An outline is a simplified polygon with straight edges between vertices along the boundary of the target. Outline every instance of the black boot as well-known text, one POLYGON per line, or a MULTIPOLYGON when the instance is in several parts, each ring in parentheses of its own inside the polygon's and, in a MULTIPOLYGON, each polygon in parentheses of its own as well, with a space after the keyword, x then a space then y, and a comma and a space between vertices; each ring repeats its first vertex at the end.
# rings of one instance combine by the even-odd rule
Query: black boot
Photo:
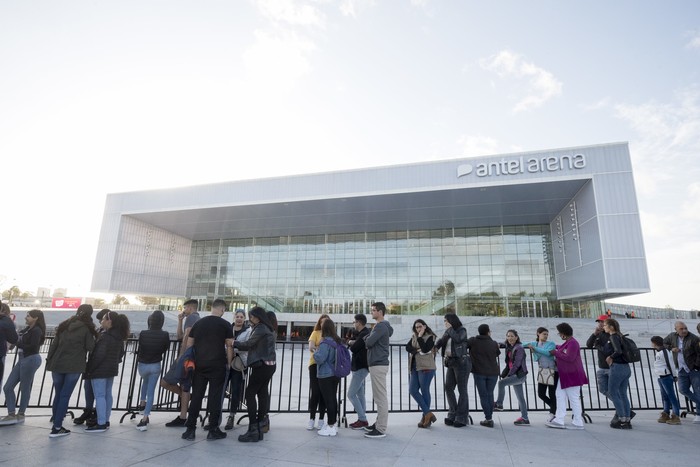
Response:
POLYGON ((260 431, 260 426, 258 422, 251 422, 246 433, 238 437, 239 442, 257 442, 263 439, 262 431, 260 431))
POLYGON ((265 415, 260 423, 262 433, 268 433, 270 428, 270 422, 269 415, 265 415))
POLYGON ((86 422, 86 420, 91 417, 89 416, 93 413, 91 409, 84 409, 82 414, 78 417, 73 420, 73 424, 80 425, 86 422))

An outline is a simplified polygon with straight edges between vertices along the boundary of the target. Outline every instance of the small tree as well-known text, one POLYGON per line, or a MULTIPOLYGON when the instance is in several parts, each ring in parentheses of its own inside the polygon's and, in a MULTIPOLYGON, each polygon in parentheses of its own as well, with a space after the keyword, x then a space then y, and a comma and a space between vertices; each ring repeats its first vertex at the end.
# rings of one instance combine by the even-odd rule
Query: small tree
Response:
POLYGON ((129 302, 127 298, 119 294, 116 294, 112 300, 111 304, 118 305, 129 305, 129 302))
POLYGON ((155 306, 160 304, 160 298, 158 297, 146 296, 137 296, 136 299, 141 302, 142 305, 151 306, 155 306))
POLYGON ((105 308, 106 303, 104 299, 99 298, 95 298, 97 299, 94 299, 94 308, 98 308, 100 309, 105 308))
POLYGON ((20 297, 21 295, 21 290, 16 286, 12 286, 11 288, 6 290, 2 292, 2 298, 9 301, 11 306, 12 304, 13 306, 13 300, 20 297))

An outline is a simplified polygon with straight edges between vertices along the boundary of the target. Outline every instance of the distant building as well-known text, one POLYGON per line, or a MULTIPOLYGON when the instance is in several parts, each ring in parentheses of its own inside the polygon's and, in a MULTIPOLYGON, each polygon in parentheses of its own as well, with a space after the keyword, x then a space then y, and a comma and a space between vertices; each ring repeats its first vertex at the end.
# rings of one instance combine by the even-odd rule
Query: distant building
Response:
POLYGON ((93 291, 197 298, 204 304, 219 296, 231 301, 231 308, 258 305, 284 312, 366 312, 373 301, 384 301, 395 314, 439 314, 455 310, 459 315, 572 316, 594 315, 606 312, 602 300, 650 291, 648 276, 628 144, 617 143, 553 150, 284 177, 108 195, 92 282, 93 291))
POLYGON ((55 288, 53 292, 53 293, 52 297, 57 298, 62 298, 67 297, 67 289, 65 288, 55 288))

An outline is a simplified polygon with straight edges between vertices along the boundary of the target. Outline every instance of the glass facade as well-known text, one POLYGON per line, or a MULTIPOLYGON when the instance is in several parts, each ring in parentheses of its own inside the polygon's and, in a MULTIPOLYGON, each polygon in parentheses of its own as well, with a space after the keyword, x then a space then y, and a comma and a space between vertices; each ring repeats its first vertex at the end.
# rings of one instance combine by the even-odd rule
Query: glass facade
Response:
POLYGON ((315 313, 345 313, 368 312, 371 302, 383 300, 392 314, 426 315, 454 312, 461 315, 520 316, 581 315, 580 304, 557 303, 552 262, 550 229, 548 225, 509 226, 294 236, 227 239, 196 241, 192 245, 187 295, 205 304, 217 297, 226 298, 232 308, 247 308, 256 304, 280 312, 315 313))

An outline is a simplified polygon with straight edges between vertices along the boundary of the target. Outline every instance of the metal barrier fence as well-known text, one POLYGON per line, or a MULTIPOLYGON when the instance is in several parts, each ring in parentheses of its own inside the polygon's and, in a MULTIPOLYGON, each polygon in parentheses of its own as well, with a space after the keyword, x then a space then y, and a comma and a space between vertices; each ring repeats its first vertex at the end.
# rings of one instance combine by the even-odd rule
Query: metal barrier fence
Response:
MULTIPOLYGON (((277 342, 277 369, 270 384, 271 398, 270 413, 308 413, 309 374, 307 368, 309 355, 307 342, 281 342, 277 342)), ((114 379, 113 394, 113 412, 124 411, 122 421, 128 415, 135 416, 140 397, 141 381, 137 369, 137 339, 127 341, 126 353, 120 365, 120 374, 114 379)), ((663 410, 662 401, 654 369, 654 349, 641 348, 642 361, 632 365, 629 394, 632 407, 636 410, 663 410)), ((392 344, 387 385, 390 412, 420 412, 419 407, 410 396, 408 388, 408 355, 403 344, 392 344)), ((606 397, 598 392, 596 379, 597 357, 595 349, 581 348, 581 356, 590 383, 582 388, 583 411, 612 410, 612 404, 606 397)), ((43 363, 35 375, 29 408, 51 408, 54 394, 52 380, 43 363)), ((525 389, 528 411, 543 411, 548 409, 537 396, 536 367, 531 354, 528 360, 529 372, 525 389)), ((431 389, 434 411, 447 411, 447 404, 444 392, 445 373, 441 359, 436 358, 437 370, 431 389)), ((170 392, 158 386, 156 390, 153 411, 179 411, 179 398, 170 392)), ((352 405, 347 403, 345 395, 349 381, 350 376, 339 384, 340 421, 347 423, 347 415, 355 412, 352 405)), ((84 407, 82 378, 69 401, 69 409, 80 409, 84 407)), ((468 393, 470 413, 481 410, 474 381, 470 376, 468 393)), ((163 359, 162 376, 178 354, 179 343, 173 340, 163 359)), ((508 411, 518 411, 518 405, 511 388, 507 388, 504 409, 508 411)), ((6 359, 4 381, 18 358, 16 353, 10 353, 6 359)), ((40 352, 45 356, 53 338, 48 336, 40 352)), ((366 396, 371 398, 371 385, 368 377, 366 383, 366 396)), ((376 412, 372 401, 367 407, 367 412, 376 412)), ((692 408, 686 399, 687 411, 692 413, 692 408)), ((228 405, 225 400, 224 411, 228 405)))

